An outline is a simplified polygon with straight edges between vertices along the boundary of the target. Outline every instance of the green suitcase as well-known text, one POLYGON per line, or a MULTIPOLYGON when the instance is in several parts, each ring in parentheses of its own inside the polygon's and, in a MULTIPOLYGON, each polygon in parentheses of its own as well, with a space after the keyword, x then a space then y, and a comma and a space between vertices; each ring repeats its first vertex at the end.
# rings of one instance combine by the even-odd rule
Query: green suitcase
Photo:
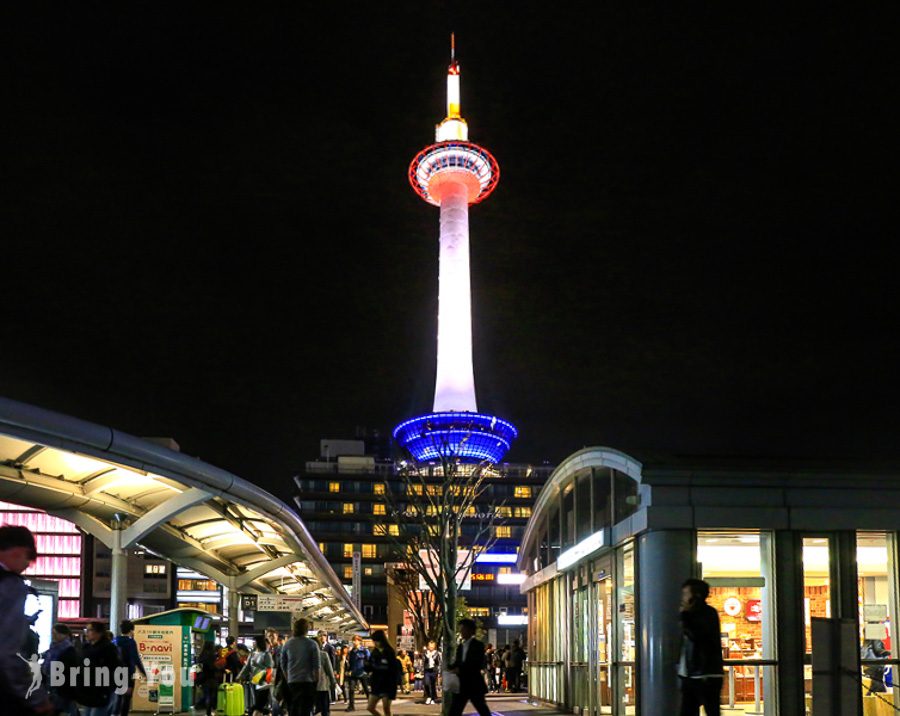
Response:
POLYGON ((219 686, 217 696, 217 711, 220 716, 243 716, 245 712, 244 689, 242 684, 236 683, 224 683, 219 686))

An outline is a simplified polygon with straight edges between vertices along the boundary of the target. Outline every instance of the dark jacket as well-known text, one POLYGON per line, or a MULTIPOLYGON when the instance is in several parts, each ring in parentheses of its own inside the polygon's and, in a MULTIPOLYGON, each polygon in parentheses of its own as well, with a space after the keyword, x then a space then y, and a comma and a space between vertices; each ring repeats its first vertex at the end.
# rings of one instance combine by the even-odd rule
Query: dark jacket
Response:
POLYGON ((128 670, 129 685, 133 683, 133 679, 135 671, 139 671, 146 679, 146 674, 135 640, 131 637, 120 635, 113 641, 118 649, 125 666, 127 666, 128 670))
POLYGON ((50 684, 50 670, 52 661, 62 663, 66 677, 64 683, 58 687, 51 687, 51 691, 64 700, 74 699, 76 695, 76 690, 69 682, 68 675, 72 667, 83 665, 70 639, 66 638, 60 641, 52 642, 43 657, 42 671, 45 685, 50 684))
MULTIPOLYGON (((81 658, 90 660, 91 677, 98 672, 94 670, 98 667, 107 667, 111 676, 114 669, 122 665, 118 651, 114 644, 105 638, 101 638, 98 642, 85 644, 81 658)), ((117 687, 111 677, 108 686, 95 686, 93 677, 90 681, 91 685, 87 685, 82 672, 76 698, 79 704, 92 707, 103 706, 107 704, 113 691, 117 687)))
MULTIPOLYGON (((20 575, 0 567, 0 649, 0 703, 2 703, 2 714, 13 714, 26 710, 25 696, 34 680, 29 665, 18 655, 26 649, 30 628, 28 620, 24 613, 26 597, 29 589, 20 575)), ((35 707, 46 701, 48 697, 47 692, 44 688, 36 688, 26 702, 28 707, 35 707)))
POLYGON ((456 657, 452 667, 459 669, 460 691, 461 695, 474 694, 486 694, 487 688, 482 674, 485 664, 485 648, 482 642, 472 637, 464 660, 463 658, 463 643, 457 647, 456 657))
POLYGON ((214 687, 218 681, 218 675, 215 664, 217 657, 215 649, 207 649, 202 651, 196 658, 196 662, 200 669, 197 673, 195 684, 198 686, 203 686, 214 687))
POLYGON ((366 647, 362 646, 358 648, 355 647, 350 650, 347 657, 349 672, 352 677, 360 677, 365 675, 367 663, 371 655, 369 651, 366 647))
POLYGON ((681 612, 681 623, 683 634, 681 666, 685 672, 680 675, 689 677, 709 675, 719 675, 723 673, 723 659, 719 618, 716 610, 707 604, 701 603, 681 612))
POLYGON ((389 648, 383 651, 377 648, 372 650, 370 658, 367 664, 367 670, 371 672, 370 681, 370 687, 372 695, 385 696, 391 699, 396 698, 396 692, 400 673, 399 668, 399 663, 393 650, 389 648))

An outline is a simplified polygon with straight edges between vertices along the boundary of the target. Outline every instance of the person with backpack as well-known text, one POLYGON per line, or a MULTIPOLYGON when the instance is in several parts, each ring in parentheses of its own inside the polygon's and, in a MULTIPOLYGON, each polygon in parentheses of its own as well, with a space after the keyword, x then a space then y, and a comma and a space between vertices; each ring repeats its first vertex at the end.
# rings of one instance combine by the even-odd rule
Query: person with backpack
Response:
POLYGON ((36 655, 21 653, 37 651, 33 646, 32 632, 25 614, 25 601, 30 589, 20 576, 37 557, 34 535, 27 528, 19 526, 1 526, 0 531, 0 603, 3 607, 0 611, 0 700, 5 716, 24 716, 53 713, 54 707, 46 690, 40 686, 40 673, 36 655))
POLYGON ((371 691, 368 701, 368 711, 374 716, 382 716, 376 708, 380 700, 383 705, 384 716, 391 716, 391 702, 396 699, 398 685, 402 682, 401 665, 389 643, 383 630, 376 630, 371 637, 376 648, 371 652, 367 666, 367 670, 371 675, 370 687, 371 691))
POLYGON ((101 622, 91 622, 87 627, 85 633, 86 641, 82 656, 84 661, 89 663, 89 678, 83 670, 77 690, 77 700, 80 705, 87 707, 82 716, 107 716, 115 698, 113 674, 122 664, 117 648, 107 637, 105 624, 101 622), (105 671, 108 678, 101 680, 96 677, 105 671))
POLYGON ((120 624, 120 636, 114 640, 114 644, 118 648, 121 659, 128 670, 128 690, 117 697, 117 703, 113 713, 117 716, 128 716, 130 711, 134 689, 135 674, 139 672, 145 680, 147 676, 135 641, 133 637, 135 628, 134 623, 129 620, 123 620, 120 624))

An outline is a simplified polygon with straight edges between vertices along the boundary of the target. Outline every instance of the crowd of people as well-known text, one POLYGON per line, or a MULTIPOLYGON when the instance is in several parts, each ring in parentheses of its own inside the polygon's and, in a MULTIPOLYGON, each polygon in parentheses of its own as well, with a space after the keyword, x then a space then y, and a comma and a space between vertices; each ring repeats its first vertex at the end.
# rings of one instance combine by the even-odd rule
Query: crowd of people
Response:
MULTIPOLYGON (((511 647, 494 648, 475 639, 476 623, 467 619, 459 620, 460 638, 453 663, 444 664, 438 645, 431 640, 422 651, 393 650, 383 630, 371 634, 371 648, 357 635, 350 644, 330 641, 324 633, 310 639, 308 620, 297 619, 288 638, 271 629, 253 639, 252 651, 229 635, 221 647, 208 640, 196 651, 190 671, 194 686, 195 706, 210 715, 233 716, 233 712, 255 716, 330 716, 332 705, 341 702, 352 713, 360 696, 373 716, 391 716, 391 703, 399 694, 421 693, 424 704, 438 704, 443 693, 453 693, 451 708, 461 714, 467 700, 484 716, 489 714, 483 696, 490 691, 520 691, 526 654, 515 640, 511 647)), ((50 647, 40 655, 34 621, 23 613, 30 588, 20 576, 37 557, 34 536, 25 527, 1 526, 0 535, 0 621, 0 698, 5 716, 32 716, 39 714, 74 716, 129 716, 136 680, 147 677, 134 637, 134 623, 122 620, 117 637, 100 621, 88 623, 83 635, 75 636, 65 624, 53 625, 50 647), (116 678, 92 679, 84 667, 76 680, 51 678, 52 669, 61 666, 64 673, 89 663, 93 672, 116 673, 116 678)))

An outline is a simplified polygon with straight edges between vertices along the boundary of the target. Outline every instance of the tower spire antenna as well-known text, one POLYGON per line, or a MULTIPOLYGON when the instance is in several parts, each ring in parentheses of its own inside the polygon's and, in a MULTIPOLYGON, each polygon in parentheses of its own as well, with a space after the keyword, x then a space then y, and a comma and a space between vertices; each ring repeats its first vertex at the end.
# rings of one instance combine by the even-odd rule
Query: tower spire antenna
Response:
POLYGON ((451 62, 455 62, 455 33, 451 32, 451 62))

